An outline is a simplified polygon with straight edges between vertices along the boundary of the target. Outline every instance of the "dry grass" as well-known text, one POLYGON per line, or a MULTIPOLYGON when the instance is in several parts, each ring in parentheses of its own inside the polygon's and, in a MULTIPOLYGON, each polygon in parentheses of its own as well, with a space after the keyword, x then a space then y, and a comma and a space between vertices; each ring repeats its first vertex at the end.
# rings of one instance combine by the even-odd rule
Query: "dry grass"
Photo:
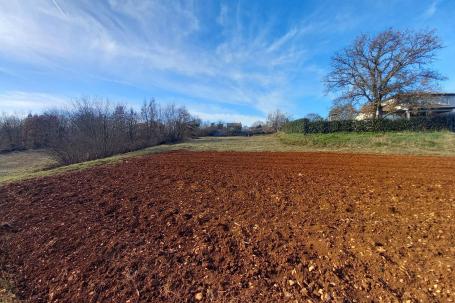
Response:
POLYGON ((455 156, 455 134, 448 132, 433 132, 421 133, 401 132, 399 133, 345 133, 304 135, 300 134, 281 134, 246 137, 207 137, 191 140, 187 142, 176 144, 156 146, 137 151, 97 160, 49 169, 55 163, 45 151, 29 151, 0 155, 0 183, 15 181, 36 177, 44 176, 101 165, 110 164, 125 158, 182 149, 194 151, 238 151, 243 152, 266 151, 320 151, 366 153, 401 154, 445 156, 455 156))
POLYGON ((96 160, 90 161, 49 169, 48 167, 56 164, 49 155, 44 151, 37 152, 31 151, 27 151, 0 155, 0 183, 16 181, 55 174, 73 170, 78 170, 99 165, 110 164, 125 158, 182 149, 194 151, 284 151, 299 150, 299 148, 282 144, 276 135, 270 135, 266 136, 244 137, 206 137, 187 141, 183 143, 162 145, 152 147, 132 152, 96 160))
POLYGON ((0 303, 18 303, 20 302, 16 297, 14 294, 14 287, 10 284, 9 279, 4 279, 0 277, 0 303))
POLYGON ((0 154, 0 182, 11 179, 20 178, 25 175, 27 175, 35 173, 56 165, 56 163, 46 150, 28 150, 26 151, 22 151, 3 154, 0 154))

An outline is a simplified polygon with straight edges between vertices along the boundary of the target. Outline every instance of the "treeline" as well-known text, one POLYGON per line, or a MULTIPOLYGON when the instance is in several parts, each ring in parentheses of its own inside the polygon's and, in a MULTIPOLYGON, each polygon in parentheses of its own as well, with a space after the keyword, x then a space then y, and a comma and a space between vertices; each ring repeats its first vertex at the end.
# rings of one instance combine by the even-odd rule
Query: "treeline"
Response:
POLYGON ((16 116, 4 116, 0 118, 0 151, 7 151, 43 148, 49 149, 61 164, 67 164, 96 159, 160 144, 178 142, 195 134, 200 124, 200 120, 192 116, 185 108, 172 105, 162 106, 153 100, 144 102, 139 112, 124 105, 113 106, 109 103, 85 98, 75 102, 70 110, 60 111, 50 111, 37 115, 30 115, 24 118, 20 118, 16 116))

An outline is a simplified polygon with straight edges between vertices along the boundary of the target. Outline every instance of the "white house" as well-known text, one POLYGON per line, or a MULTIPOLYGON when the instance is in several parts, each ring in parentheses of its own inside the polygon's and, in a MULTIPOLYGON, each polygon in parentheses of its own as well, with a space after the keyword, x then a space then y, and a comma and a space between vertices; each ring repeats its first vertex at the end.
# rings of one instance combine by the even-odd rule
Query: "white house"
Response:
MULTIPOLYGON (((399 103, 396 99, 390 99, 382 103, 383 109, 384 117, 389 119, 406 118, 417 116, 428 116, 441 115, 455 113, 455 93, 430 93, 432 94, 418 95, 402 95, 399 103)), ((365 106, 356 117, 355 120, 363 120, 372 118, 373 115, 365 106)))

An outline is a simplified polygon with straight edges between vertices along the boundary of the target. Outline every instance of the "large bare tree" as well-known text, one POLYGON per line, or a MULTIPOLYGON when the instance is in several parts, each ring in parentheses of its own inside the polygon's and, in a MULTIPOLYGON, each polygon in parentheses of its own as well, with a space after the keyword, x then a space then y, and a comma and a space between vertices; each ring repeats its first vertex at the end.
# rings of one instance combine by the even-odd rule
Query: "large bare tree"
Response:
POLYGON ((273 131, 276 132, 280 130, 282 126, 290 120, 288 115, 287 114, 282 112, 278 109, 274 111, 269 113, 267 117, 267 121, 266 123, 269 128, 273 131))
POLYGON ((353 105, 349 103, 347 104, 335 104, 331 107, 328 115, 328 119, 331 121, 335 121, 352 120, 354 119, 357 113, 357 112, 353 105))
POLYGON ((439 80, 444 80, 443 76, 431 68, 431 64, 435 60, 436 52, 443 47, 440 40, 434 31, 426 30, 417 32, 409 31, 399 31, 390 29, 373 36, 364 34, 359 36, 352 45, 335 54, 331 61, 331 70, 324 80, 327 92, 339 94, 334 103, 368 104, 373 110, 372 115, 374 119, 383 117, 383 101, 393 98, 399 100, 399 95, 424 94, 434 91, 439 80))

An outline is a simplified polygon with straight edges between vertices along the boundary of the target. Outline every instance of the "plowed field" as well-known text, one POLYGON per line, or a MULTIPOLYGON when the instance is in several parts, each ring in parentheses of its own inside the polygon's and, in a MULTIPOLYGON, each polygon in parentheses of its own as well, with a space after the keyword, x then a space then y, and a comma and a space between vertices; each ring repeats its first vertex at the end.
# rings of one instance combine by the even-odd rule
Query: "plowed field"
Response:
POLYGON ((252 302, 379 302, 448 302, 455 300, 455 158, 359 155, 327 153, 243 153, 187 152, 181 151, 125 160, 117 164, 7 185, 0 187, 0 270, 13 277, 19 298, 32 302, 252 302))

